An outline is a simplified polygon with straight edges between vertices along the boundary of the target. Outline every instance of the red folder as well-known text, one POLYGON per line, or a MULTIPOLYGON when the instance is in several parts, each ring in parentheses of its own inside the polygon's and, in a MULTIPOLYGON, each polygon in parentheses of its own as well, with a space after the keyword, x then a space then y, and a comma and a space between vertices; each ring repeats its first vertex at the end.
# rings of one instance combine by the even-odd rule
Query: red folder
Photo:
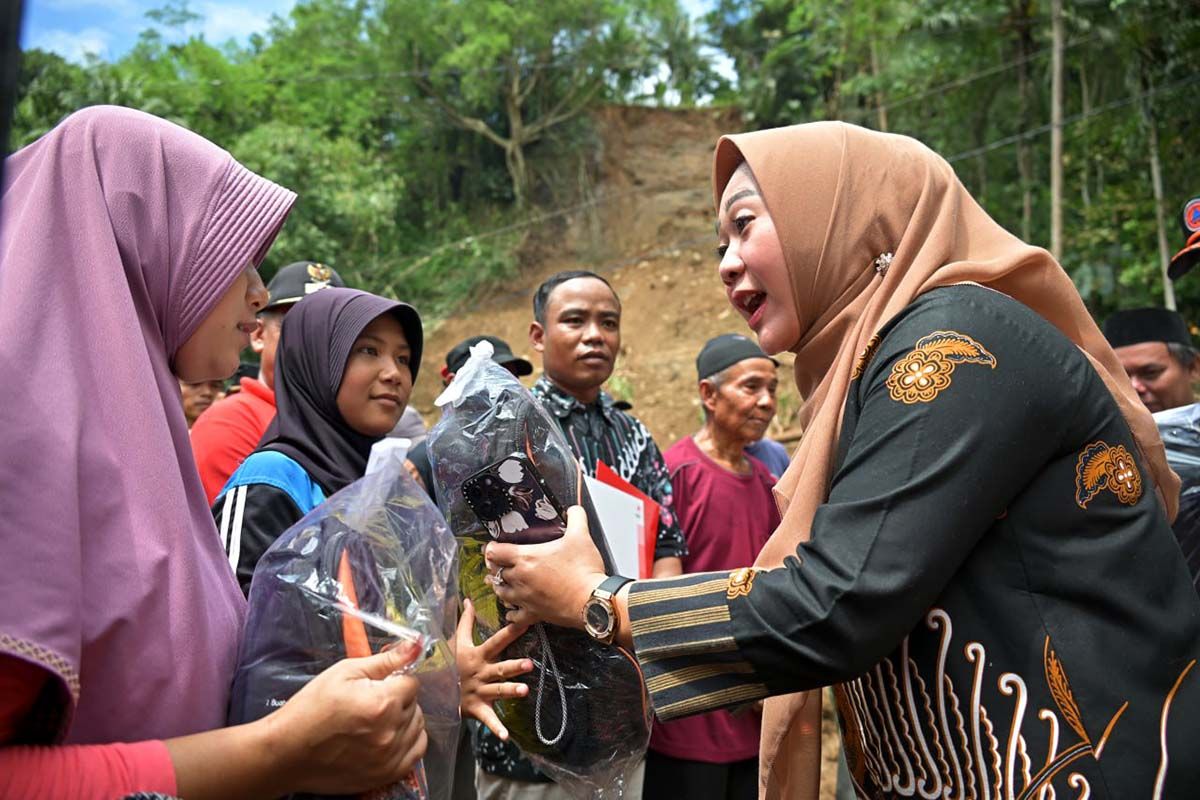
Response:
POLYGON ((639 578, 649 578, 652 574, 660 508, 658 503, 624 479, 605 463, 597 461, 596 479, 637 498, 643 502, 643 526, 641 544, 639 551, 639 578))

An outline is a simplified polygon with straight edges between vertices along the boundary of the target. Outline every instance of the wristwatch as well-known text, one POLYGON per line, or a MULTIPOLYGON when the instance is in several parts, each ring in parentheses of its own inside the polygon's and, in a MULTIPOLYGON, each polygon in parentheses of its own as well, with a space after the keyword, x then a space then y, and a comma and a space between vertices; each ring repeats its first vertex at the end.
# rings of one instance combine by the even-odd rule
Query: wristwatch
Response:
POLYGON ((613 596, 625 585, 634 579, 617 575, 606 578, 592 593, 584 608, 585 629, 592 638, 604 644, 611 644, 615 638, 617 617, 612 600, 613 596))

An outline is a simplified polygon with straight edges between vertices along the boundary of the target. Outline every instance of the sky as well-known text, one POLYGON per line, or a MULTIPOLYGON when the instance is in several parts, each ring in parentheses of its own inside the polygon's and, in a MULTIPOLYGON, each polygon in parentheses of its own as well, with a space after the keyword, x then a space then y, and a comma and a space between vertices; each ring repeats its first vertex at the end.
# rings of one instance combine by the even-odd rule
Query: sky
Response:
MULTIPOLYGON (((22 47, 48 50, 79 63, 90 53, 106 60, 118 59, 135 44, 139 33, 150 24, 144 12, 164 5, 164 0, 25 0, 22 36, 22 47)), ((265 31, 273 14, 284 15, 294 6, 296 0, 191 0, 188 8, 204 18, 195 28, 209 43, 220 44, 231 38, 243 41, 251 34, 265 31)), ((694 17, 707 12, 714 0, 681 0, 681 5, 694 17)))
MULTIPOLYGON (((163 0, 25 0, 22 30, 22 47, 49 50, 79 63, 88 52, 108 60, 119 58, 135 44, 139 33, 150 24, 144 12, 164 5, 163 0)), ((286 15, 296 0, 192 0, 188 8, 204 18, 194 28, 211 43, 220 44, 231 38, 243 41, 253 33, 265 31, 273 14, 286 15)))

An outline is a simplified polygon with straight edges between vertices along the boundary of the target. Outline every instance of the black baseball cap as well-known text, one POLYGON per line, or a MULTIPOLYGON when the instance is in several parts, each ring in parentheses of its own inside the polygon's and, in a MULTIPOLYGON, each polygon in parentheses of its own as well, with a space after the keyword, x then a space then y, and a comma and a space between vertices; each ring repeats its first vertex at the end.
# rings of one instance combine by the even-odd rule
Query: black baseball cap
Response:
POLYGON ((1181 225, 1185 246, 1172 257, 1168 270, 1168 274, 1171 279, 1177 279, 1185 274, 1200 261, 1200 197, 1195 197, 1184 204, 1181 216, 1181 225))
POLYGON ((269 297, 267 305, 263 310, 287 304, 293 304, 316 291, 330 286, 344 288, 345 283, 334 269, 318 262, 310 261, 301 261, 289 264, 279 269, 267 286, 269 297))
POLYGON ((471 347, 485 340, 491 343, 493 347, 492 360, 496 363, 507 367, 518 377, 530 375, 533 371, 533 367, 530 362, 515 355, 508 343, 497 337, 486 335, 469 337, 457 344, 447 354, 443 378, 450 373, 455 373, 465 364, 469 357, 471 347))
POLYGON ((696 360, 698 379, 703 380, 741 361, 754 358, 766 358, 778 367, 778 362, 764 353, 757 343, 744 335, 736 334, 723 334, 706 342, 696 360))
POLYGON ((1103 333, 1113 348, 1123 347, 1148 342, 1174 343, 1192 346, 1192 341, 1187 324, 1181 315, 1168 309, 1156 307, 1149 307, 1115 312, 1104 322, 1103 333))

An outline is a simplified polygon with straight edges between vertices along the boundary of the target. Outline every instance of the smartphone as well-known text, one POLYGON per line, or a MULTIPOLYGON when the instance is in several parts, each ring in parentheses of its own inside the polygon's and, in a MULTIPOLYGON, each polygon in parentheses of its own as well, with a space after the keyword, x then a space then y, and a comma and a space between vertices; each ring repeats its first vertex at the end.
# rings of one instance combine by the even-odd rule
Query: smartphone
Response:
POLYGON ((492 463, 465 479, 462 485, 464 499, 491 538, 501 541, 522 544, 546 542, 561 537, 565 530, 565 510, 533 463, 524 453, 514 453, 492 463))

